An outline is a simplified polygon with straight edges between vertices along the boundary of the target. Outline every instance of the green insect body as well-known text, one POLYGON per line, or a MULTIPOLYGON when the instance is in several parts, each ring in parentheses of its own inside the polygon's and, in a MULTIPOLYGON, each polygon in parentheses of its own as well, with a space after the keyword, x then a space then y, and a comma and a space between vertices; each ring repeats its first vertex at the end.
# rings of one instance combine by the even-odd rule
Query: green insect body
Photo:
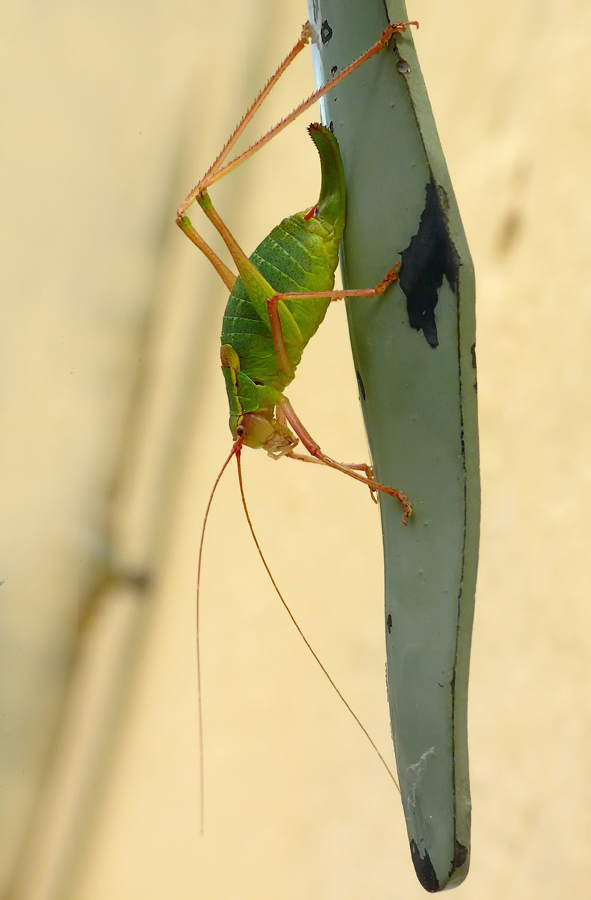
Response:
POLYGON ((322 297, 314 297, 314 292, 332 291, 345 220, 345 194, 344 171, 338 144, 333 134, 323 126, 314 123, 308 130, 320 154, 322 177, 320 196, 317 204, 310 209, 285 219, 265 238, 250 257, 251 266, 239 266, 240 273, 231 292, 224 315, 221 338, 222 369, 225 377, 230 409, 230 426, 234 439, 240 436, 244 445, 264 448, 271 456, 278 456, 295 446, 297 440, 285 424, 276 420, 275 410, 284 398, 283 391, 292 380, 306 346, 321 324, 331 301, 322 297), (278 306, 282 334, 291 369, 287 371, 281 366, 274 343, 267 303, 275 294, 310 293, 310 298, 280 300, 278 306))

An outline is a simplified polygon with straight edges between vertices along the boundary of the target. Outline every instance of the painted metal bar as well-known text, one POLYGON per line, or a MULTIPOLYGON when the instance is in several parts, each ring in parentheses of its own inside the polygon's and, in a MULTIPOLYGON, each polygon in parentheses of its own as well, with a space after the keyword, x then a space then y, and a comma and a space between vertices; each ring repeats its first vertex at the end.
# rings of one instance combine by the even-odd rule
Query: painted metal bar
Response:
MULTIPOLYGON (((391 723, 411 853, 419 881, 431 893, 458 885, 468 873, 470 847, 470 802, 467 741, 467 684, 478 553, 480 503, 475 358, 474 275, 470 255, 417 59, 410 29, 328 94, 321 105, 323 122, 334 129, 342 150, 348 191, 347 221, 342 260, 345 287, 376 285, 395 262, 401 260, 400 280, 379 299, 347 302, 353 352, 367 433, 378 480, 404 491, 413 505, 413 518, 404 528, 396 501, 380 497, 385 559, 387 676, 391 723)), ((407 14, 403 0, 308 0, 317 82, 322 83, 373 44, 389 21, 406 21, 407 14)))

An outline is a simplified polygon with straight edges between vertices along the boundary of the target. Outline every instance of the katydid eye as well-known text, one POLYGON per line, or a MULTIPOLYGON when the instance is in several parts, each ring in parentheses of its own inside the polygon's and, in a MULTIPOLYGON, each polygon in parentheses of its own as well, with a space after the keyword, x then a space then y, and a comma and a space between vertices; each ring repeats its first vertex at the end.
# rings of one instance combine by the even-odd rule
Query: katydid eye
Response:
POLYGON ((236 429, 236 433, 239 438, 246 436, 247 431, 244 425, 238 425, 236 429))

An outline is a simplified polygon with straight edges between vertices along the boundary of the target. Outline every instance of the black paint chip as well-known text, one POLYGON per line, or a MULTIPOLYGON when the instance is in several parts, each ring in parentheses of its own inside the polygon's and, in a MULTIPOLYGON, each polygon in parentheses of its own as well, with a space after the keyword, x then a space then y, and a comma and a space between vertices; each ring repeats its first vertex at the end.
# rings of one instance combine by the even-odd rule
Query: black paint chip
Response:
POLYGON ((330 40, 333 34, 333 31, 329 24, 327 20, 324 20, 321 25, 320 36, 323 44, 327 44, 330 40))
POLYGON ((357 369, 356 371, 356 375, 359 392, 361 398, 365 401, 366 399, 366 393, 364 383, 362 379, 361 375, 357 369))
POLYGON ((421 857, 416 841, 410 840, 410 847, 412 859, 417 877, 421 885, 427 892, 434 893, 441 890, 435 870, 432 864, 428 853, 426 851, 424 857, 421 857))
POLYGON ((447 200, 442 190, 431 180, 426 187, 425 203, 417 232, 401 255, 400 285, 407 299, 407 310, 410 326, 417 330, 422 331, 429 345, 435 349, 438 345, 438 338, 435 311, 438 299, 437 294, 445 275, 454 292, 457 288, 459 264, 459 257, 449 235, 446 216, 441 202, 447 200))
MULTIPOLYGON (((447 877, 444 881, 444 885, 440 885, 434 868, 427 851, 422 858, 415 840, 410 840, 410 846, 411 854, 418 880, 424 889, 428 892, 433 893, 441 891, 447 885, 447 877)), ((469 855, 468 848, 463 846, 456 840, 454 843, 454 856, 449 875, 461 868, 466 864, 469 855)))

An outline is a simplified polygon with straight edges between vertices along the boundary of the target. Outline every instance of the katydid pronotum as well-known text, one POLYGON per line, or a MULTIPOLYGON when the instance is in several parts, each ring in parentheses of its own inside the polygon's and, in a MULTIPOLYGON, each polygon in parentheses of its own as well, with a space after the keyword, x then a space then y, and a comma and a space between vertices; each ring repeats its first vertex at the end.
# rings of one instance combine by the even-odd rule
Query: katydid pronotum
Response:
MULTIPOLYGON (((395 498, 402 505, 402 521, 405 526, 411 514, 411 504, 401 491, 376 481, 370 465, 340 463, 325 454, 301 422, 283 391, 294 377, 304 349, 321 324, 331 301, 352 297, 367 298, 381 294, 396 280, 400 262, 393 265, 378 285, 362 289, 334 289, 334 280, 345 223, 346 198, 344 169, 337 140, 330 130, 319 124, 310 125, 308 131, 318 150, 321 166, 321 188, 318 203, 280 222, 248 258, 213 206, 207 189, 242 163, 339 82, 388 45, 393 36, 418 22, 392 23, 366 52, 336 75, 250 147, 228 163, 226 159, 274 85, 310 39, 310 24, 304 25, 300 39, 255 100, 208 171, 179 207, 176 221, 180 228, 211 262, 230 292, 223 320, 221 339, 221 361, 229 402, 233 447, 213 486, 206 512, 203 531, 218 483, 232 457, 236 457, 242 501, 249 527, 261 559, 288 614, 337 694, 358 723, 395 782, 394 777, 368 733, 342 695, 300 629, 276 585, 259 546, 245 502, 241 471, 241 447, 264 448, 273 459, 284 457, 331 467, 368 486, 374 499, 378 493, 395 498), (239 273, 236 277, 193 226, 186 213, 194 201, 199 205, 227 246, 239 273), (308 454, 295 453, 295 447, 301 441, 308 454)), ((202 532, 198 579, 199 583, 203 545, 202 532)))

